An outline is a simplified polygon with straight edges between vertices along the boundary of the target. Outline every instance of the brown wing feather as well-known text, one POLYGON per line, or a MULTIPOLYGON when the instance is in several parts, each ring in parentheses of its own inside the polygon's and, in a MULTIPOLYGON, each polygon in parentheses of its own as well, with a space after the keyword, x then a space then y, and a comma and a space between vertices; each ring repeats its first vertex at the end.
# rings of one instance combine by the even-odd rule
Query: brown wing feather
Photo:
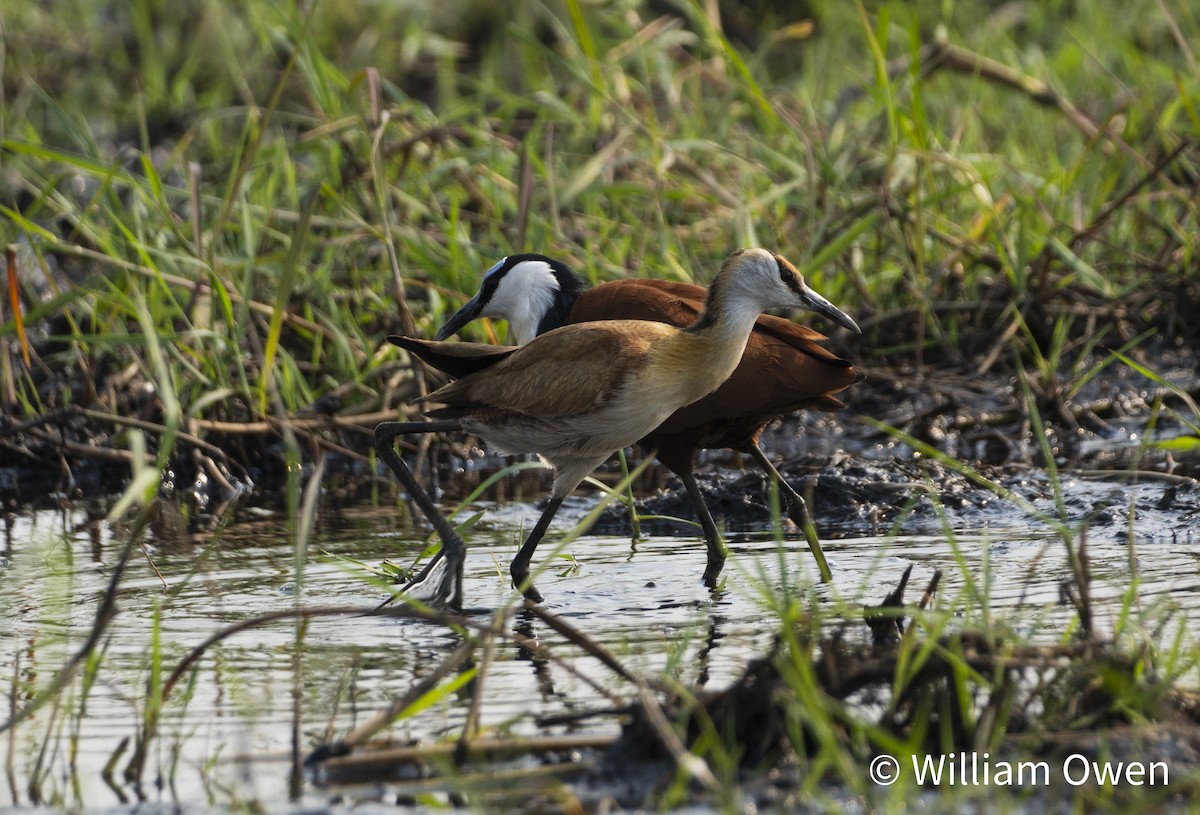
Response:
POLYGON ((702 311, 707 291, 701 287, 688 284, 654 280, 631 279, 603 283, 585 292, 573 306, 570 317, 571 323, 601 320, 625 319, 654 321, 682 327, 693 324, 702 311))
POLYGON ((652 342, 669 333, 668 329, 650 322, 630 321, 607 321, 569 325, 541 335, 520 349, 484 370, 451 383, 430 394, 426 401, 440 403, 452 408, 491 408, 518 412, 545 418, 571 416, 589 412, 613 396, 623 384, 627 375, 643 361, 652 342))
MULTIPOLYGON (((807 351, 813 346, 809 344, 827 341, 828 337, 807 326, 795 323, 786 318, 768 314, 762 314, 758 319, 754 329, 756 333, 769 335, 789 344, 807 351)), ((818 346, 819 351, 824 351, 830 358, 837 359, 833 354, 818 346)))

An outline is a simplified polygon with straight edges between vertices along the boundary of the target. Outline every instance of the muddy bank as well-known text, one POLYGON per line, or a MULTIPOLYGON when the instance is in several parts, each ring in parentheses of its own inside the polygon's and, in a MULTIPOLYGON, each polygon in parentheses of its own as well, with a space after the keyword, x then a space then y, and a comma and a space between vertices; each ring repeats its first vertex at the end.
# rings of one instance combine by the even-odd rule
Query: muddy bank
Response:
MULTIPOLYGON (((1090 480, 1106 480, 1116 471, 1136 471, 1162 485, 1164 513, 1173 507, 1170 486, 1187 497, 1187 481, 1200 473, 1200 442, 1196 442, 1194 402, 1200 391, 1200 355, 1178 344, 1142 349, 1138 359, 1163 379, 1150 379, 1128 366, 1112 363, 1084 379, 1057 373, 1041 380, 993 369, 983 376, 960 364, 918 369, 861 363, 867 377, 842 394, 848 408, 835 414, 802 412, 769 425, 761 444, 800 493, 810 494, 819 529, 831 535, 878 529, 903 516, 905 524, 928 524, 934 495, 945 510, 968 521, 989 521, 995 505, 994 492, 913 446, 919 443, 1036 504, 1053 492, 1053 478, 1045 475, 1047 464, 1090 480), (880 424, 895 428, 913 440, 890 434, 880 424)), ((283 435, 292 433, 306 466, 322 457, 326 489, 346 503, 369 498, 377 486, 393 481, 386 470, 370 468, 373 426, 398 410, 380 410, 377 401, 355 402, 348 390, 282 420, 252 421, 250 413, 186 422, 164 475, 163 495, 203 510, 237 496, 246 501, 265 500, 286 482, 288 451, 283 435)), ((162 428, 155 395, 143 391, 122 400, 123 416, 81 407, 62 407, 33 420, 0 419, 0 501, 11 508, 120 494, 132 474, 131 432, 145 435, 150 463, 162 428)), ((697 465, 708 506, 730 531, 761 530, 768 524, 766 482, 749 458, 718 450, 701 452, 697 465)), ((426 477, 449 498, 460 497, 506 463, 468 439, 443 438, 426 450, 426 477)), ((692 518, 676 478, 655 466, 637 484, 643 514, 692 518)), ((549 484, 544 474, 526 473, 495 486, 484 498, 498 501, 535 499, 549 484)), ((628 532, 628 512, 612 507, 598 525, 600 532, 628 532)), ((1121 502, 1120 486, 1083 492, 1080 502, 1121 502)), ((646 520, 643 530, 689 534, 690 525, 646 520)), ((619 468, 612 461, 597 476, 609 482, 619 480, 619 468)))
MULTIPOLYGON (((878 535, 893 530, 909 534, 937 534, 947 528, 1002 528, 1037 523, 1037 515, 1077 523, 1087 518, 1090 529, 1116 535, 1128 534, 1131 520, 1136 520, 1137 535, 1146 539, 1190 537, 1200 517, 1200 482, 1185 476, 1152 472, 1135 475, 1113 470, 1070 471, 1052 478, 1044 469, 1019 464, 982 468, 976 473, 991 484, 986 485, 938 461, 888 455, 871 459, 839 454, 816 467, 810 461, 781 468, 786 478, 808 500, 821 536, 833 538, 863 534, 878 535), (1063 495, 1061 514, 1057 503, 1056 490, 1063 495)), ((697 475, 703 494, 714 516, 727 532, 760 532, 771 528, 769 485, 764 475, 711 468, 697 475)), ((642 534, 695 535, 691 505, 682 487, 668 488, 637 502, 642 534)), ((610 506, 593 527, 597 534, 630 534, 632 530, 628 509, 610 506)))
MULTIPOLYGON (((938 532, 946 522, 951 526, 1022 524, 1038 513, 1075 522, 1087 517, 1094 527, 1121 529, 1135 515, 1139 535, 1160 536, 1189 530, 1196 517, 1200 448, 1191 399, 1200 392, 1200 357, 1188 349, 1159 349, 1158 368, 1174 386, 1172 390, 1128 368, 1112 366, 1079 387, 1070 399, 1063 390, 1038 396, 1033 382, 1026 393, 1017 374, 971 377, 964 373, 877 369, 843 395, 848 409, 836 414, 799 413, 766 428, 761 442, 792 486, 808 499, 820 532, 829 536, 881 532, 893 526, 908 533, 938 532), (1056 503, 1056 488, 1066 496, 1061 510, 1056 503)), ((699 482, 712 512, 729 532, 769 529, 769 489, 766 477, 754 464, 723 451, 703 451, 699 482)), ((692 520, 690 503, 676 479, 669 478, 638 503, 642 531, 692 535, 695 526, 652 517, 667 516, 692 520)), ((598 532, 629 534, 629 512, 621 507, 610 507, 597 525, 598 532)))

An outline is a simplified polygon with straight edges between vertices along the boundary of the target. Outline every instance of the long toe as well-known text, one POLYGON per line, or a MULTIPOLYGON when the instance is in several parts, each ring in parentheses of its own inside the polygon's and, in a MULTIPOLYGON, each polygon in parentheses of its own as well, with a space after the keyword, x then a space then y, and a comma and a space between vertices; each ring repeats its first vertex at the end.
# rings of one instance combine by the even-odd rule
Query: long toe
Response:
POLYGON ((463 560, 458 557, 447 557, 443 547, 418 575, 404 587, 400 595, 401 599, 409 598, 433 609, 460 611, 462 606, 462 590, 463 560))
POLYGON ((723 569, 725 562, 725 557, 714 558, 710 554, 703 577, 703 582, 706 587, 711 589, 716 587, 718 579, 723 569))
POLYGON ((510 573, 514 587, 518 589, 529 602, 536 603, 543 603, 543 597, 533 584, 530 575, 528 564, 514 560, 510 566, 510 573))

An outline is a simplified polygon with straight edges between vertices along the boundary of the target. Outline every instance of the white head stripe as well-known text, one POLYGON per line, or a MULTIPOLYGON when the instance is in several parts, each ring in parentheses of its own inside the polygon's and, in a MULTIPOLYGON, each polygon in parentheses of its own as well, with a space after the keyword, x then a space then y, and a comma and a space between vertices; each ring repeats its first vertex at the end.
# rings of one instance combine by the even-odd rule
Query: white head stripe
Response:
POLYGON ((542 260, 525 260, 513 266, 501 279, 481 311, 480 315, 509 320, 510 340, 522 345, 530 341, 536 334, 538 324, 553 305, 561 286, 550 265, 542 260))
POLYGON ((504 265, 507 260, 506 256, 488 269, 483 275, 483 279, 486 279, 498 271, 504 265))

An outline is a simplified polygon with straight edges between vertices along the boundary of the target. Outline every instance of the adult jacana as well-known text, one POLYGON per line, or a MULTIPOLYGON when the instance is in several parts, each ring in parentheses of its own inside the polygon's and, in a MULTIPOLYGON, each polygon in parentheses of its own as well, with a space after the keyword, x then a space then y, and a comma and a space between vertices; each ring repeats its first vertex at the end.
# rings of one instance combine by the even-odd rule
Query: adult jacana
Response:
MULTIPOLYGON (((779 484, 788 516, 801 528, 817 562, 823 580, 830 580, 830 572, 804 499, 781 476, 758 443, 763 426, 776 417, 803 408, 831 411, 845 406, 833 396, 861 378, 853 366, 818 344, 827 338, 809 328, 778 317, 762 314, 756 321, 741 360, 731 376, 715 391, 680 409, 638 443, 644 450, 656 450, 660 461, 679 476, 691 500, 706 539, 709 557, 704 581, 712 586, 724 563, 724 547, 715 523, 705 504, 693 472, 695 453, 701 448, 728 448, 747 453, 779 484)), ((508 320, 510 341, 523 345, 539 334, 567 324, 606 319, 643 319, 684 327, 695 322, 704 308, 706 289, 691 284, 651 279, 634 279, 606 282, 592 288, 566 264, 540 254, 522 254, 506 257, 486 271, 479 292, 441 326, 434 339, 445 340, 479 316, 508 320)), ((845 326, 841 318, 825 313, 845 326)))
POLYGON ((425 401, 443 406, 427 412, 435 422, 382 422, 374 431, 378 454, 394 470, 443 537, 443 549, 416 582, 437 581, 430 599, 456 607, 461 606, 461 579, 466 547, 417 484, 394 446, 400 434, 461 430, 474 434, 502 454, 537 453, 554 468, 554 483, 549 503, 509 567, 514 584, 531 602, 543 599, 529 579, 531 557, 562 502, 584 478, 615 451, 641 440, 679 409, 716 389, 736 369, 760 311, 773 307, 809 308, 857 332, 855 321, 807 287, 800 273, 781 256, 758 248, 736 251, 726 260, 710 287, 702 314, 687 328, 643 320, 611 320, 568 325, 542 334, 520 348, 390 337, 391 341, 458 379, 430 394, 425 401))

